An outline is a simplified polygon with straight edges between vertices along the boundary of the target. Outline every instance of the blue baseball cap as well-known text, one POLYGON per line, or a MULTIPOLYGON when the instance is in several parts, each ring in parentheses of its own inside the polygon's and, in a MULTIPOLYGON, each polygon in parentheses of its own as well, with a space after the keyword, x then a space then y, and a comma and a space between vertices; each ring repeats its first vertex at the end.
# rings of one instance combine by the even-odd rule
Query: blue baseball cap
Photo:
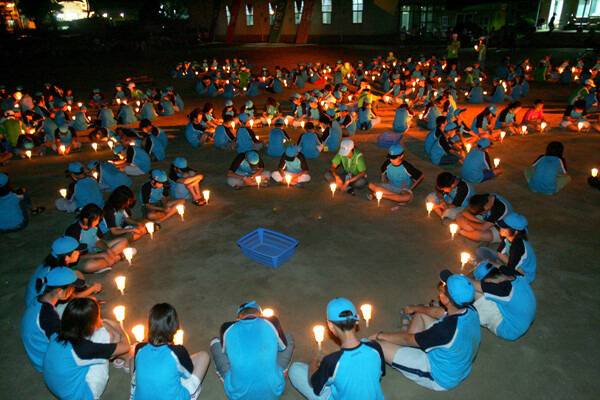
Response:
POLYGON ((84 172, 84 166, 79 162, 72 162, 68 164, 67 172, 70 173, 76 174, 80 174, 84 172))
POLYGON ((356 309, 353 303, 349 300, 341 297, 337 297, 330 301, 327 306, 327 319, 332 322, 344 322, 348 320, 352 320, 357 321, 359 320, 356 309), (349 311, 351 314, 347 316, 341 314, 347 314, 349 311))
POLYGON ((482 281, 495 267, 495 266, 487 261, 483 261, 482 263, 481 261, 473 271, 473 275, 474 279, 482 281))
POLYGON ((260 305, 254 300, 241 304, 238 308, 237 313, 239 314, 245 310, 250 309, 254 309, 258 311, 262 314, 262 309, 260 305))
POLYGON ((458 274, 453 274, 447 269, 440 272, 440 279, 446 284, 448 295, 455 304, 462 307, 474 302, 475 290, 472 284, 466 276, 458 274))
POLYGON ((166 173, 162 170, 158 169, 153 169, 151 172, 151 177, 154 181, 158 182, 163 183, 167 182, 167 177, 166 173))
POLYGON ((246 151, 245 158, 251 165, 255 165, 259 163, 260 159, 260 157, 258 153, 256 151, 252 150, 247 152, 246 151))
POLYGON ((84 281, 77 278, 75 271, 69 268, 65 267, 57 267, 52 269, 48 272, 44 278, 44 287, 50 286, 51 287, 63 287, 68 285, 72 285, 76 287, 82 287, 85 283, 84 281))
POLYGON ((487 138, 483 138, 478 140, 477 144, 479 148, 483 149, 487 148, 491 146, 491 141, 487 138))
POLYGON ((501 220, 496 223, 502 228, 506 228, 520 231, 526 229, 528 225, 527 218, 522 215, 514 212, 509 214, 501 220))
POLYGON ((281 126, 285 125, 285 120, 282 118, 277 118, 276 120, 275 118, 274 125, 277 126, 281 126))
POLYGON ((72 237, 68 236, 61 236, 52 243, 51 250, 51 254, 56 257, 62 255, 69 254, 76 250, 82 250, 86 248, 86 244, 81 244, 79 241, 72 237))
POLYGON ((298 147, 294 145, 289 145, 285 150, 285 155, 288 157, 295 157, 298 155, 299 151, 298 147))
POLYGON ((8 175, 4 173, 0 173, 0 187, 4 187, 8 182, 9 180, 8 175))
POLYGON ((491 113, 491 114, 495 116, 496 114, 496 106, 492 105, 491 105, 487 107, 489 108, 488 109, 491 113))
POLYGON ((188 164, 186 159, 183 157, 176 157, 173 162, 173 166, 180 169, 186 169, 188 168, 188 164))
POLYGON ((400 144, 395 144, 389 147, 388 154, 393 157, 401 155, 404 153, 404 149, 402 145, 400 144))

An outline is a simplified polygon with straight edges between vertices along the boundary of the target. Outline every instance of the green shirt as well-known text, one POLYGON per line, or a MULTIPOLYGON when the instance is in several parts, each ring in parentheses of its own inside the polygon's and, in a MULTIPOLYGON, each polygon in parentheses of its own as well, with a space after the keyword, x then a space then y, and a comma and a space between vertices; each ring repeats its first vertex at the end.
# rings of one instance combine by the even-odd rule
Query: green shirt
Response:
POLYGON ((342 156, 338 154, 333 158, 331 162, 333 166, 337 168, 341 163, 345 173, 350 173, 353 177, 361 173, 366 172, 366 164, 362 153, 358 150, 354 148, 352 158, 342 156))
POLYGON ((24 127, 21 121, 12 118, 10 119, 6 119, 0 126, 0 133, 3 133, 8 141, 13 148, 17 146, 18 139, 21 132, 24 127))
POLYGON ((447 54, 447 58, 452 58, 450 59, 458 58, 458 54, 460 47, 460 41, 456 40, 457 41, 453 41, 448 45, 447 50, 448 50, 447 54))

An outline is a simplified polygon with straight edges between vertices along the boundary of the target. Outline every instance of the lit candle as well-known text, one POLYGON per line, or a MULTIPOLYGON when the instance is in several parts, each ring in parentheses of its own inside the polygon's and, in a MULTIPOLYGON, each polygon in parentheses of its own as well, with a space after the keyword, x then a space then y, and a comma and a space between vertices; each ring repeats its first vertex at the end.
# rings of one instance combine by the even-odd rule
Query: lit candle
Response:
POLYGON ((539 131, 543 132, 547 126, 547 123, 544 121, 540 123, 541 130, 539 131))
POLYGON ((364 304, 360 306, 360 309, 366 322, 366 326, 368 329, 369 325, 369 322, 372 316, 372 305, 370 304, 364 304))
POLYGON ((123 254, 130 265, 132 265, 132 261, 134 254, 134 248, 130 247, 126 247, 128 248, 123 249, 123 254))
POLYGON ((577 125, 578 131, 581 131, 584 125, 582 121, 579 121, 577 125))
POLYGON ((262 316, 268 318, 273 317, 274 315, 274 310, 270 308, 265 308, 262 312, 262 316))
POLYGON ((325 327, 322 325, 317 325, 313 327, 313 331, 315 339, 318 345, 318 349, 321 351, 323 339, 324 341, 325 327))
POLYGON ((500 139, 502 143, 506 135, 506 132, 505 131, 501 131, 500 134, 500 139))
POLYGON ((115 283, 118 289, 121 293, 123 296, 126 284, 126 277, 124 276, 118 276, 116 277, 115 278, 115 283))
POLYGON ((390 99, 389 96, 388 97, 387 95, 383 97, 384 102, 387 103, 388 103, 390 99))
POLYGON ((235 122, 232 121, 231 124, 231 128, 234 129, 235 129, 235 122))
POLYGON ((337 188, 337 184, 335 183, 331 183, 330 185, 330 189, 332 194, 332 199, 334 196, 335 192, 337 188))
POLYGON ((180 216, 181 217, 181 221, 184 221, 185 205, 181 204, 177 204, 176 207, 177 212, 180 216))
POLYGON ((453 241, 455 235, 458 231, 458 225, 456 223, 452 223, 449 226, 449 228, 451 235, 453 241))
POLYGON ((262 180, 262 176, 261 175, 257 175, 255 178, 256 184, 257 184, 257 188, 260 189, 261 184, 262 180))
POLYGON ((59 191, 59 194, 64 198, 66 198, 67 194, 67 189, 63 188, 62 187, 59 191))
POLYGON ((96 171, 95 170, 92 174, 93 178, 97 180, 98 178, 98 172, 96 171))
POLYGON ((271 122, 272 121, 271 118, 267 118, 267 123, 270 128, 271 122))
POLYGON ((467 153, 470 152, 470 151, 472 147, 473 146, 469 143, 468 142, 465 146, 466 151, 467 153))
POLYGON ((31 150, 27 150, 26 149, 25 154, 30 160, 32 158, 32 154, 31 150))
POLYGON ((152 240, 153 240, 153 234, 155 231, 155 227, 154 222, 150 221, 149 221, 145 223, 145 227, 152 240))
POLYGON ((138 101, 136 101, 136 105, 139 106, 141 105, 141 103, 138 99, 138 101))
POLYGON ((65 155, 66 149, 65 145, 60 145, 59 148, 59 153, 65 155))
POLYGON ((289 189, 292 180, 292 176, 290 174, 286 174, 285 176, 286 184, 287 182, 287 186, 289 189))
POLYGON ((125 319, 125 306, 120 305, 115 307, 114 306, 113 312, 118 322, 122 325, 122 323, 125 319))
POLYGON ((432 202, 426 202, 426 207, 428 215, 429 218, 434 207, 434 203, 432 202))
POLYGON ((135 110, 136 113, 140 111, 139 107, 136 107, 135 110))
POLYGON ((483 94, 486 95, 489 93, 487 91, 483 91, 483 94))
POLYGON ((253 128, 254 122, 254 121, 252 118, 249 122, 250 127, 253 128))
POLYGON ((178 329, 175 334, 173 338, 173 343, 176 345, 183 345, 184 333, 185 332, 181 329, 178 329))
POLYGON ((497 168, 499 166, 500 162, 500 158, 494 158, 493 163, 494 163, 494 167, 497 168))
POLYGON ((591 171, 591 175, 594 179, 595 178, 598 176, 598 168, 592 168, 591 171))
POLYGON ((203 190, 202 193, 203 197, 207 203, 208 204, 210 197, 210 190, 203 190))
POLYGON ((98 148, 98 144, 95 142, 94 141, 91 145, 91 146, 95 152, 96 152, 98 148))
POLYGON ((114 146, 114 142, 110 141, 107 142, 108 147, 112 150, 114 146))
POLYGON ((375 193, 375 196, 377 200, 378 207, 380 206, 380 202, 383 197, 383 192, 378 191, 378 192, 375 193))
POLYGON ((467 92, 465 92, 465 97, 468 97, 469 93, 467 92))
POLYGON ((301 121, 301 123, 300 124, 302 129, 304 129, 305 123, 305 121, 301 121))
POLYGON ((527 127, 526 125, 522 125, 521 130, 521 131, 523 135, 527 133, 527 127))
POLYGON ((132 332, 137 342, 143 342, 145 338, 145 329, 144 325, 141 324, 137 324, 139 325, 135 325, 132 329, 132 332))
POLYGON ((80 108, 84 105, 83 104, 82 102, 78 102, 77 104, 78 108, 80 108))
POLYGON ((284 119, 285 126, 288 127, 289 121, 287 117, 284 119))
POLYGON ((461 271, 467 263, 471 260, 471 254, 467 252, 461 252, 460 256, 461 258, 461 271))
POLYGON ((117 104, 121 104, 121 101, 118 97, 116 100, 117 104))

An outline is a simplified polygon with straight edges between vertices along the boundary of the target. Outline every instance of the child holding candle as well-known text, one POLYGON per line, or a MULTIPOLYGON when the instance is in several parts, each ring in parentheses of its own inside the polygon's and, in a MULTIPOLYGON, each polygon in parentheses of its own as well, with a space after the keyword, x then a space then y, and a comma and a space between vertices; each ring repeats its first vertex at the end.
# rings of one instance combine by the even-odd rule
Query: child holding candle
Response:
POLYGON ((203 351, 190 355, 184 345, 177 345, 173 343, 175 334, 179 328, 179 319, 175 308, 165 302, 153 306, 148 316, 148 340, 136 344, 134 356, 131 360, 132 381, 131 388, 131 400, 155 399, 182 400, 197 399, 201 391, 201 385, 210 363, 210 357, 207 352, 203 351))
POLYGON ((545 120, 544 113, 544 101, 540 99, 536 99, 534 102, 533 107, 528 109, 525 113, 521 122, 521 125, 525 125, 529 130, 542 132, 544 130, 543 127, 546 128, 548 124, 545 120))
POLYGON ((271 176, 273 180, 284 185, 299 187, 311 180, 308 165, 304 156, 299 150, 297 146, 292 145, 285 148, 285 153, 281 158, 277 170, 272 173, 271 176), (290 176, 288 185, 287 176, 290 176))
POLYGON ((202 122, 202 112, 199 108, 195 108, 188 116, 189 120, 184 132, 185 137, 188 142, 192 147, 197 148, 201 146, 209 140, 210 136, 205 130, 205 128, 202 122))
POLYGON ((215 364, 215 368, 224 385, 225 393, 229 399, 254 399, 258 400, 279 398, 285 390, 285 378, 284 374, 290 363, 294 347, 293 336, 285 334, 277 317, 263 317, 261 307, 254 300, 240 305, 237 311, 237 320, 223 324, 220 331, 220 337, 212 340, 210 344, 210 350, 215 364))
POLYGON ((70 301, 63 314, 58 333, 51 338, 43 365, 44 380, 48 388, 58 399, 99 399, 107 386, 109 375, 109 360, 120 357, 120 364, 115 361, 114 365, 124 365, 123 359, 127 359, 130 348, 128 336, 117 323, 101 318, 100 307, 96 300, 89 298, 81 298, 70 301))
POLYGON ((55 205, 58 210, 71 213, 84 207, 89 204, 94 204, 100 207, 104 206, 104 199, 98 181, 88 175, 83 165, 78 162, 70 162, 66 171, 67 176, 71 178, 71 183, 69 184, 66 197, 59 198, 55 201, 55 205))
POLYGON ((440 273, 441 284, 438 285, 438 295, 441 306, 406 306, 402 312, 411 319, 406 328, 394 333, 380 332, 370 338, 378 341, 383 350, 386 362, 409 379, 423 387, 437 391, 445 391, 455 388, 470 375, 473 363, 479 347, 481 335, 478 315, 472 304, 475 299, 475 289, 469 279, 463 275, 452 274, 447 269, 440 273))
POLYGON ((537 305, 535 295, 526 278, 519 271, 503 266, 489 270, 491 264, 486 264, 485 275, 478 280, 470 279, 476 291, 474 306, 478 313, 481 325, 500 338, 511 341, 515 341, 524 335, 532 324, 535 318, 537 305))
POLYGON ((314 159, 318 158, 324 147, 322 143, 320 135, 315 132, 315 127, 312 121, 305 124, 305 131, 299 137, 297 142, 301 152, 306 158, 310 159, 314 159))
POLYGON ((27 191, 23 188, 13 189, 10 182, 8 175, 4 173, 0 173, 0 233, 14 232, 24 229, 29 224, 29 212, 32 215, 37 215, 45 211, 45 207, 37 207, 33 208, 27 191))
POLYGON ((490 105, 478 114, 473 120, 471 127, 472 132, 478 136, 482 138, 489 138, 492 140, 496 140, 500 135, 493 132, 494 127, 493 120, 496 115, 496 105, 490 105))
POLYGON ((487 150, 492 144, 491 140, 487 138, 482 138, 477 141, 477 147, 471 150, 465 157, 461 170, 461 176, 466 181, 475 184, 490 180, 502 174, 502 169, 498 168, 493 165, 487 150))
POLYGON ((355 195, 355 189, 360 189, 368 185, 366 170, 366 163, 362 154, 359 150, 355 148, 353 140, 349 139, 345 139, 341 141, 340 148, 337 155, 331 160, 330 169, 325 175, 325 178, 328 182, 336 184, 338 189, 349 194, 355 195))
POLYGON ((235 123, 232 116, 228 115, 225 115, 222 124, 217 126, 214 133, 214 147, 218 149, 225 150, 230 150, 234 148, 236 143, 236 137, 233 131, 235 127, 235 123))
POLYGON ((499 243, 501 239, 497 223, 510 213, 512 212, 512 206, 506 199, 497 194, 475 194, 470 198, 468 207, 456 218, 455 222, 459 225, 459 229, 457 233, 471 240, 484 242, 499 243))
POLYGON ((355 336, 359 319, 355 306, 350 300, 343 298, 335 298, 328 303, 327 310, 327 327, 341 342, 341 349, 325 356, 319 350, 310 365, 302 362, 294 362, 290 368, 289 373, 290 382, 306 399, 315 400, 338 399, 363 399, 382 400, 384 397, 380 382, 385 373, 385 360, 382 348, 376 341, 360 340, 355 336))
POLYGON ((161 223, 177 214, 177 206, 184 204, 185 200, 181 199, 170 200, 170 187, 167 175, 164 171, 157 169, 153 169, 150 176, 150 180, 143 184, 141 190, 141 198, 143 206, 143 213, 146 218, 155 222, 161 223))
POLYGON ((512 212, 497 223, 500 229, 500 235, 502 239, 496 251, 483 247, 478 248, 476 253, 478 261, 487 261, 497 265, 506 265, 509 269, 517 270, 524 275, 530 284, 535 280, 537 267, 537 258, 533 248, 528 240, 527 231, 528 220, 522 215, 512 212))
POLYGON ((368 185, 370 192, 368 196, 369 200, 374 200, 374 192, 381 192, 384 198, 403 205, 411 201, 413 197, 412 191, 425 179, 423 173, 405 160, 404 151, 404 147, 398 143, 389 148, 387 157, 381 168, 381 183, 369 183, 368 185))
POLYGON ((571 177, 567 174, 566 162, 563 156, 564 152, 564 146, 561 142, 553 141, 548 144, 545 155, 539 156, 530 167, 527 168, 524 173, 530 189, 534 192, 550 195, 558 193, 561 190, 571 181, 571 177))
POLYGON ((267 148, 267 155, 271 157, 280 157, 284 154, 285 150, 285 143, 291 140, 287 132, 283 129, 285 122, 283 118, 277 118, 274 122, 274 127, 269 133, 269 140, 267 148))
POLYGON ((446 218, 453 220, 459 215, 468 204, 470 197, 474 195, 475 191, 472 185, 448 172, 441 172, 436 179, 436 192, 430 193, 427 197, 426 202, 430 202, 434 204, 433 211, 442 219, 446 218))
POLYGON ((240 154, 247 152, 251 150, 258 150, 262 149, 263 145, 255 134, 252 128, 253 124, 252 121, 245 112, 239 115, 239 120, 241 125, 238 129, 235 136, 236 138, 236 151, 240 154))
POLYGON ((206 199, 203 198, 202 191, 200 187, 201 182, 204 180, 204 175, 198 173, 189 167, 187 161, 184 157, 176 157, 172 163, 169 175, 170 184, 173 191, 173 198, 178 199, 191 200, 194 205, 201 206, 206 205, 206 199))
POLYGON ((134 206, 136 202, 135 193, 128 187, 123 185, 115 189, 111 194, 103 210, 104 220, 112 236, 117 237, 123 236, 127 238, 128 242, 136 241, 148 233, 144 223, 131 218, 133 214, 131 210, 134 206))
POLYGON ((104 235, 108 233, 108 229, 103 221, 103 212, 101 208, 94 204, 89 204, 82 209, 76 221, 66 229, 65 235, 72 237, 81 243, 86 245, 84 252, 80 258, 78 269, 86 273, 99 273, 109 271, 113 265, 122 259, 121 253, 128 244, 127 238, 119 238, 108 241, 103 240, 104 235))
POLYGON ((518 124, 516 116, 521 108, 521 104, 518 100, 509 104, 503 109, 500 112, 495 122, 494 128, 497 130, 504 130, 513 135, 517 135, 522 133, 521 129, 521 125, 518 124))
POLYGON ((262 186, 268 186, 269 180, 271 173, 264 169, 264 163, 258 152, 252 150, 245 153, 238 154, 232 163, 228 171, 227 178, 227 184, 235 189, 239 189, 246 186, 256 186, 260 184, 262 186), (260 177, 260 182, 257 181, 257 177, 260 177))

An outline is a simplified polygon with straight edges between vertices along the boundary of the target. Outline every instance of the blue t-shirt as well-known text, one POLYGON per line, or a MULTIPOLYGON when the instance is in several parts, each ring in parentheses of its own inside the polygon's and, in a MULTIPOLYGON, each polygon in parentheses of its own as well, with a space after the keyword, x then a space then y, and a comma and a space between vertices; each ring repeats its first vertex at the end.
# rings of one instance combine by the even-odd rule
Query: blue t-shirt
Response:
POLYGON ((300 152, 308 159, 314 159, 319 157, 320 153, 320 148, 321 142, 317 134, 313 132, 305 132, 299 136, 298 145, 300 148, 300 152))
POLYGON ((562 175, 567 173, 566 165, 563 159, 559 157, 543 155, 538 158, 533 164, 533 174, 529 182, 529 186, 532 191, 547 194, 553 194, 557 192, 557 176, 562 175))
POLYGON ((244 127, 240 127, 237 131, 236 140, 236 151, 241 154, 241 153, 245 153, 248 151, 253 150, 255 141, 251 135, 255 135, 249 129, 244 127))
POLYGON ((16 193, 10 192, 5 195, 0 197, 0 230, 10 230, 18 228, 24 223, 24 215, 20 204, 21 200, 16 193))
POLYGON ((44 360, 43 367, 44 381, 52 393, 61 400, 93 400, 94 396, 86 380, 86 376, 91 366, 94 365, 107 363, 116 349, 117 343, 97 343, 84 339, 74 342, 58 342, 56 333, 51 339, 44 360))
POLYGON ((450 192, 443 195, 444 199, 446 203, 454 205, 456 207, 464 207, 468 206, 469 200, 475 193, 473 186, 469 183, 461 179, 460 179, 458 183, 450 192))
POLYGON ((422 172, 415 168, 413 165, 406 161, 402 161, 401 165, 393 165, 388 158, 384 163, 381 168, 382 173, 385 173, 390 184, 396 187, 406 189, 410 189, 412 185, 412 180, 416 181, 422 176, 422 172))
POLYGON ((285 132, 279 127, 275 127, 270 131, 269 136, 269 141, 267 149, 267 155, 274 157, 280 157, 284 154, 285 148, 284 143, 288 138, 285 132))
POLYGON ((461 170, 461 176, 465 181, 473 183, 481 183, 484 179, 484 170, 492 171, 488 154, 479 148, 474 148, 465 157, 461 170))
MULTIPOLYGON (((196 125, 190 121, 186 127, 184 133, 187 141, 194 147, 199 147, 201 144, 201 139, 204 134, 201 124, 196 125)), ((215 134, 216 136, 216 131, 215 134)))
POLYGON ((43 368, 43 361, 46 354, 51 336, 59 331, 60 327, 60 318, 53 305, 41 302, 36 299, 36 301, 27 306, 21 321, 21 337, 26 352, 33 366, 38 372, 42 372, 43 368))
POLYGON ((380 382, 385 373, 385 360, 381 346, 377 342, 363 340, 358 346, 350 349, 343 348, 324 357, 317 371, 312 375, 310 380, 314 393, 318 396, 326 385, 331 388, 331 399, 356 400, 383 400, 384 397, 380 382))
POLYGON ((285 380, 282 369, 277 363, 277 352, 285 350, 287 344, 283 333, 276 318, 248 317, 237 321, 225 324, 221 327, 223 348, 228 357, 231 367, 224 377, 224 386, 227 397, 232 400, 242 399, 247 400, 262 400, 277 399, 282 395, 285 388, 285 380))
POLYGON ((224 125, 220 125, 215 128, 214 139, 214 146, 217 148, 223 149, 235 140, 235 137, 228 127, 227 129, 224 125))
POLYGON ((70 225, 65 231, 65 235, 72 237, 79 241, 81 244, 85 244, 88 252, 92 253, 96 252, 96 243, 108 232, 108 228, 103 218, 97 226, 86 229, 84 229, 78 221, 70 225))
POLYGON ((396 132, 403 133, 408 130, 409 116, 409 111, 405 108, 398 108, 395 112, 392 129, 396 132))
POLYGON ((86 177, 75 182, 74 189, 74 194, 72 198, 75 201, 77 208, 81 209, 82 208, 89 204, 94 204, 102 208, 104 205, 104 199, 99 185, 97 181, 91 177, 86 177))
POLYGON ((181 379, 187 379, 192 375, 194 368, 193 363, 187 350, 183 346, 167 344, 157 346, 147 343, 139 343, 135 350, 135 363, 134 380, 132 400, 151 400, 158 399, 181 400, 190 400, 190 393, 181 383, 181 379))
POLYGON ((111 192, 115 190, 118 186, 124 186, 131 187, 132 183, 131 179, 125 174, 112 164, 107 162, 103 162, 100 164, 98 180, 101 190, 106 190, 111 192))
POLYGON ((428 329, 415 335, 415 339, 420 349, 426 352, 431 368, 431 374, 435 382, 444 388, 449 390, 459 385, 469 375, 480 344, 480 331, 479 318, 475 309, 469 306, 460 313, 444 317, 428 329))
POLYGON ((512 281, 504 281, 499 283, 495 283, 483 281, 481 285, 485 299, 495 302, 502 316, 502 321, 498 326, 495 333, 500 337, 507 340, 515 340, 524 335, 534 321, 536 312, 536 299, 532 289, 524 276, 518 276, 512 281))

